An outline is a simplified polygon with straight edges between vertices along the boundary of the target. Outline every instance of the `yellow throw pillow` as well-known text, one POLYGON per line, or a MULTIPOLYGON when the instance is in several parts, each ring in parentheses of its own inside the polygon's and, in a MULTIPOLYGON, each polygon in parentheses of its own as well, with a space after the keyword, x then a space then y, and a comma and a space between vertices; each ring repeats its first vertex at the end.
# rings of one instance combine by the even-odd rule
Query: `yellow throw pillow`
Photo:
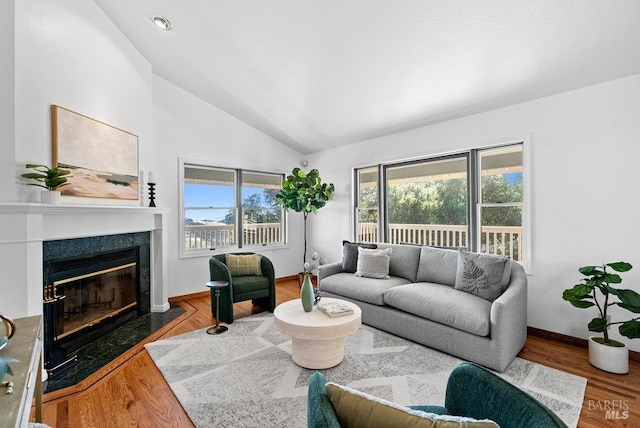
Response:
POLYGON ((253 275, 260 276, 262 275, 261 266, 261 255, 259 254, 242 255, 226 254, 225 256, 226 260, 226 264, 233 276, 244 276, 253 275))
POLYGON ((410 409, 356 390, 330 382, 326 386, 326 390, 341 427, 346 428, 355 428, 359 427, 378 428, 398 427, 409 428, 497 428, 498 426, 495 422, 488 420, 477 420, 470 418, 446 415, 439 415, 410 409))

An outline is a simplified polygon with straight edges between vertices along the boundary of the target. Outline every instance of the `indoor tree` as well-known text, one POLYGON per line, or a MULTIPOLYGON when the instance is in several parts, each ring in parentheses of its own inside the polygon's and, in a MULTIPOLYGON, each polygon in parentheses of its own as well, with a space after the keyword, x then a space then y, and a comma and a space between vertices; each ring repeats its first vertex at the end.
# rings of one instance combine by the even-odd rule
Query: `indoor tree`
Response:
POLYGON ((321 178, 317 169, 313 169, 306 173, 296 166, 282 183, 282 187, 276 195, 277 203, 287 209, 292 209, 297 212, 302 212, 304 221, 304 242, 303 265, 306 263, 307 241, 307 220, 309 213, 316 213, 330 200, 335 189, 332 183, 323 183, 321 178))

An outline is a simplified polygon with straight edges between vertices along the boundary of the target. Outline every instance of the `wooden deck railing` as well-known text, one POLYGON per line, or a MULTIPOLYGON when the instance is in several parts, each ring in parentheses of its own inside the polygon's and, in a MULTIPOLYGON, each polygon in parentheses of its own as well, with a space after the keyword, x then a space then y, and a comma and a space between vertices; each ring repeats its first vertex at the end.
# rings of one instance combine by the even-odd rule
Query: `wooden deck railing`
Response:
MULTIPOLYGON (((234 225, 197 225, 193 226, 185 226, 185 248, 190 250, 197 249, 206 249, 222 247, 233 245, 236 242, 234 225)), ((259 245, 282 242, 281 223, 246 224, 243 229, 243 241, 244 245, 259 245)))
MULTIPOLYGON (((394 244, 401 243, 448 247, 468 247, 467 226, 461 225, 390 224, 389 241, 394 244)), ((522 235, 522 228, 513 226, 483 226, 481 232, 481 252, 486 254, 503 255, 509 256, 513 260, 522 261, 521 245, 522 235)), ((234 225, 198 225, 196 226, 185 226, 185 249, 204 249, 224 247, 236 244, 234 225)), ((282 242, 282 232, 280 223, 246 224, 243 230, 243 241, 245 245, 261 245, 282 242)), ((363 242, 378 242, 377 227, 376 223, 361 223, 359 240, 363 242)))
MULTIPOLYGON (((467 226, 461 225, 435 225, 413 224, 389 224, 389 242, 396 244, 401 243, 448 247, 468 247, 467 226)), ((481 232, 481 252, 486 254, 507 255, 513 260, 522 261, 520 246, 522 235, 522 228, 509 226, 483 226, 481 232)), ((376 223, 361 223, 359 240, 363 242, 378 242, 377 227, 376 223)))

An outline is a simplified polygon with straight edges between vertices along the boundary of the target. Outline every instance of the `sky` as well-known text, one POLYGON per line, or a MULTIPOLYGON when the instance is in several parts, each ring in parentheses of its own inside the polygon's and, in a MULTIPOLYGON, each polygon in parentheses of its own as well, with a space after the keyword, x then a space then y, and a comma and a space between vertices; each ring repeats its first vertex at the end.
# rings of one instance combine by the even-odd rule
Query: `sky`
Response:
MULTIPOLYGON (((184 207, 221 207, 224 209, 212 210, 187 210, 185 216, 194 220, 208 220, 219 221, 223 219, 228 212, 230 208, 235 207, 235 203, 232 186, 208 185, 189 183, 184 183, 184 207)), ((256 194, 262 193, 263 189, 259 188, 243 187, 243 198, 256 194)))

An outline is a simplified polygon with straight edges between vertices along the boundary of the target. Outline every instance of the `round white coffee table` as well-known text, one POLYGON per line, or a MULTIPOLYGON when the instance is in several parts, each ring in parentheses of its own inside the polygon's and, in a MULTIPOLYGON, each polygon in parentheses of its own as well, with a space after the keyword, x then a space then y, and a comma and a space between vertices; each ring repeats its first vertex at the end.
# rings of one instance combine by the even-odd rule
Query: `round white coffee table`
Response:
POLYGON ((357 331, 361 325, 361 310, 357 305, 344 300, 329 298, 322 298, 321 303, 339 301, 353 308, 353 314, 331 318, 321 312, 315 307, 309 312, 305 312, 299 299, 289 301, 277 306, 274 312, 274 324, 277 329, 284 334, 292 337, 292 359, 297 365, 310 369, 324 369, 336 366, 344 359, 344 337, 357 331))

